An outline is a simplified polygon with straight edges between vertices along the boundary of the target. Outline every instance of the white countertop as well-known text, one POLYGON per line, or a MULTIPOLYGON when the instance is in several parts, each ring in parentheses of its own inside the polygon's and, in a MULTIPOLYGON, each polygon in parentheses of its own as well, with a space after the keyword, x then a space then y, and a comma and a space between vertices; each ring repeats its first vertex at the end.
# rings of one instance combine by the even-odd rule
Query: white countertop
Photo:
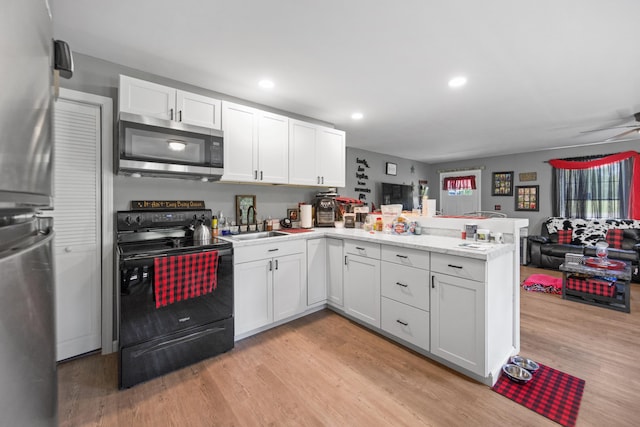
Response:
MULTIPOLYGON (((311 231, 294 233, 284 236, 241 241, 234 240, 232 236, 218 236, 232 243, 237 248, 267 243, 271 244, 278 241, 285 241, 324 237, 332 237, 342 239, 352 239, 416 249, 446 254, 461 256, 483 260, 489 260, 504 254, 514 251, 514 244, 503 244, 475 242, 454 237, 434 235, 397 235, 380 232, 369 232, 359 229, 316 228, 311 231)), ((276 231, 286 232, 285 228, 276 231)))

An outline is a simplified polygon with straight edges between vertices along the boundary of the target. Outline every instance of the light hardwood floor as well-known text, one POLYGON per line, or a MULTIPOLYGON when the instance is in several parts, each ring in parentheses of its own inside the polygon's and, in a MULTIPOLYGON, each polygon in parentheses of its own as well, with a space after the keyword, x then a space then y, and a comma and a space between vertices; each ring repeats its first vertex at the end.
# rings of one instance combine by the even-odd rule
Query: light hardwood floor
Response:
MULTIPOLYGON (((551 421, 495 393, 491 389, 390 341, 330 311, 325 310, 236 343, 236 347, 230 352, 123 391, 117 390, 117 361, 115 355, 94 355, 59 365, 59 421, 62 426, 392 426, 558 426, 551 421)), ((586 383, 577 426, 636 426, 640 424, 640 374, 638 370, 640 351, 640 285, 632 284, 631 314, 565 301, 559 296, 521 291, 521 354, 547 365, 584 379, 586 383)), ((532 273, 559 274, 551 271, 522 267, 522 279, 532 273)))

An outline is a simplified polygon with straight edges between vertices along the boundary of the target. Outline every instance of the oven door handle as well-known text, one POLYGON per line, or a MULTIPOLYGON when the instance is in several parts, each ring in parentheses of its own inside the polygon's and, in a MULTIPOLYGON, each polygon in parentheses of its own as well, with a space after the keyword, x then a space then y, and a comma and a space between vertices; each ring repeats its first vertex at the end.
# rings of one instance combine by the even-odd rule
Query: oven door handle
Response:
POLYGON ((149 254, 142 253, 140 254, 132 254, 127 256, 121 257, 121 261, 125 262, 128 261, 132 261, 148 259, 161 258, 170 256, 183 255, 205 252, 218 251, 218 256, 223 256, 232 254, 232 249, 222 249, 210 248, 208 249, 198 249, 188 250, 177 252, 170 254, 163 253, 149 254))

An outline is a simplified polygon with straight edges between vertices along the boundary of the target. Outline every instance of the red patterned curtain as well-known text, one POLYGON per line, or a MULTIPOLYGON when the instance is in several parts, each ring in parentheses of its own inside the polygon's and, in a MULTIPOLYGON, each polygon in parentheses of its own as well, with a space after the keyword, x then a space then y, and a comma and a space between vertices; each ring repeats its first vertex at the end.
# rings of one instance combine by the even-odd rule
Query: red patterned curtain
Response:
POLYGON ((469 189, 474 190, 476 189, 476 177, 472 175, 473 176, 466 176, 450 177, 444 178, 443 183, 443 190, 465 190, 469 189))

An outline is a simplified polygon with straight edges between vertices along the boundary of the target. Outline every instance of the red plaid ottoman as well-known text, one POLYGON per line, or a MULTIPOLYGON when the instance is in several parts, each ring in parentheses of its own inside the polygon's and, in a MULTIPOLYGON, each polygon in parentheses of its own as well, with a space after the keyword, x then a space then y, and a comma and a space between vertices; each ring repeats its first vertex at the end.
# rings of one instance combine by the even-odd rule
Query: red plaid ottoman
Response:
POLYGON ((566 283, 566 288, 572 290, 610 298, 614 297, 616 289, 615 282, 611 282, 606 280, 592 278, 580 279, 582 278, 568 277, 566 283))

